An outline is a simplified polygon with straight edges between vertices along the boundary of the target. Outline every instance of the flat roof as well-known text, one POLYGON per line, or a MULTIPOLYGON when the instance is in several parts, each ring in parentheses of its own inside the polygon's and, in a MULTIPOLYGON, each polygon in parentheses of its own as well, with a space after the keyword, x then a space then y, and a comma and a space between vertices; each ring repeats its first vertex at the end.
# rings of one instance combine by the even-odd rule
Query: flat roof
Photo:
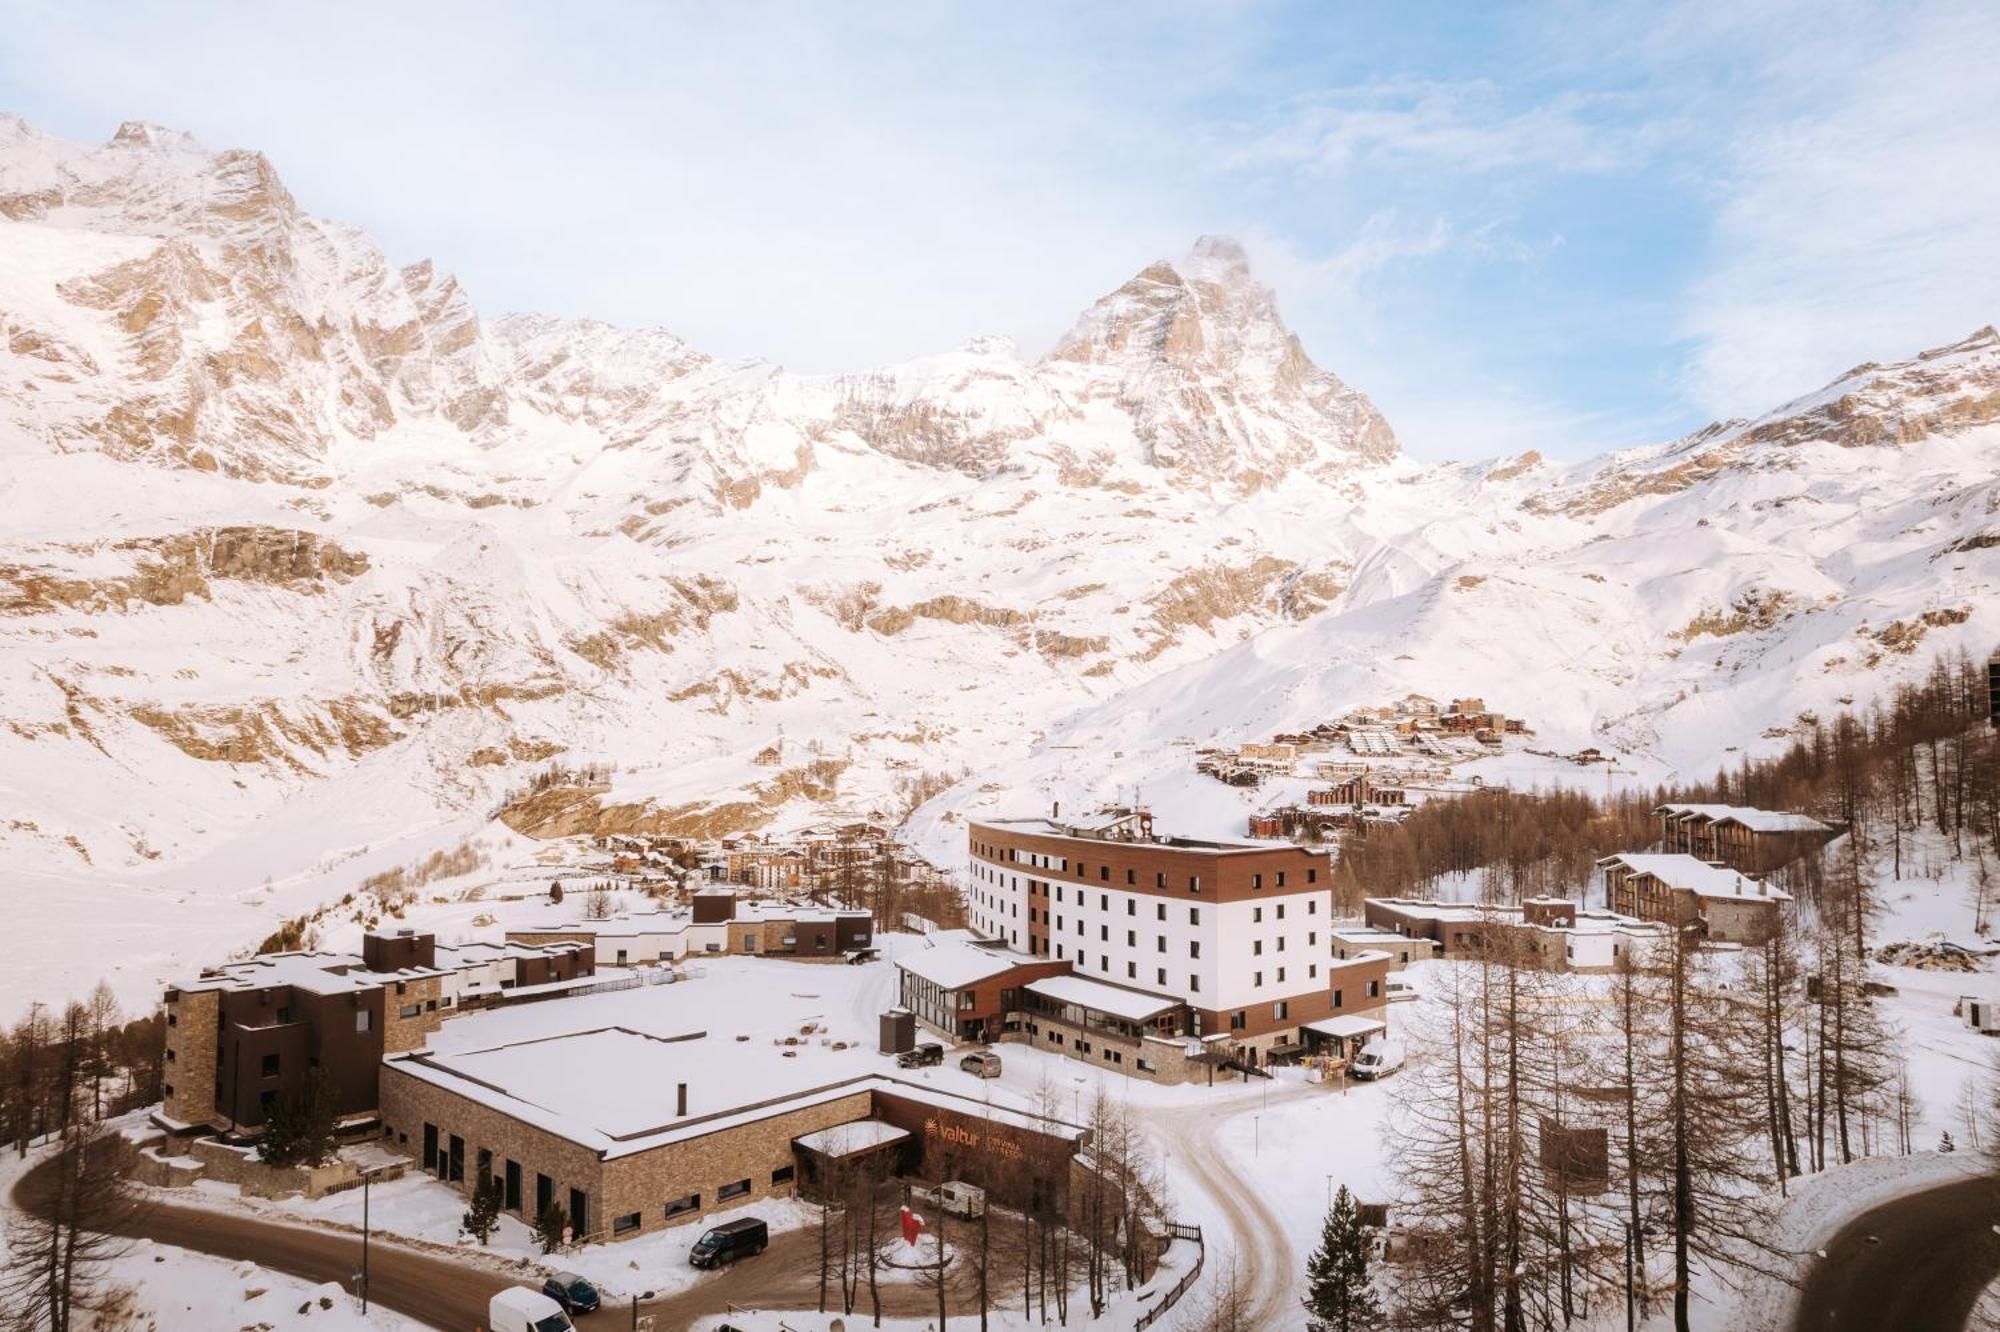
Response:
POLYGON ((1163 1012, 1182 1006, 1182 1001, 1176 998, 1147 993, 1075 975, 1059 975, 1030 981, 1025 988, 1032 992, 1054 1000, 1133 1021, 1142 1021, 1163 1012))
POLYGON ((955 990, 1004 973, 1035 960, 1025 956, 954 941, 904 954, 895 960, 898 967, 948 990, 955 990))
POLYGON ((1159 834, 1148 837, 1134 836, 1107 836, 1093 830, 1083 822, 1065 822, 1037 816, 1021 818, 996 818, 967 820, 970 826, 1029 832, 1035 835, 1080 842, 1095 846, 1124 845, 1184 850, 1223 855, 1237 855, 1292 850, 1309 855, 1319 854, 1291 844, 1277 845, 1214 841, 1159 834))
POLYGON ((817 1131, 792 1140, 794 1145, 825 1156, 837 1158, 858 1154, 910 1137, 908 1130, 877 1120, 859 1120, 817 1131))
POLYGON ((1380 1020, 1354 1015, 1341 1015, 1301 1024, 1303 1029, 1329 1037, 1345 1039, 1377 1033, 1386 1032, 1386 1023, 1380 1020))
POLYGON ((373 989, 392 982, 437 977, 447 973, 440 968, 406 968, 393 971, 369 971, 360 955, 329 952, 292 952, 265 954, 217 967, 195 979, 172 987, 183 992, 220 991, 253 991, 282 985, 317 994, 355 993, 373 989))

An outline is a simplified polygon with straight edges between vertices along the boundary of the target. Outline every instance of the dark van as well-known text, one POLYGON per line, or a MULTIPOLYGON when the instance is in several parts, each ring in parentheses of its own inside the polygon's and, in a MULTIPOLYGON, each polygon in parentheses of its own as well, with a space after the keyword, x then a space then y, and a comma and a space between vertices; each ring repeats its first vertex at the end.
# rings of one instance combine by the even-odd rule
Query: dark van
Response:
POLYGON ((739 1258, 762 1253, 768 1245, 768 1227, 765 1221, 755 1218, 742 1218, 711 1228, 697 1240, 690 1252, 690 1264, 699 1269, 710 1269, 732 1262, 739 1258))
POLYGON ((944 1055, 944 1047, 937 1043, 928 1042, 917 1045, 914 1049, 899 1054, 897 1061, 900 1067, 915 1068, 942 1064, 944 1055))

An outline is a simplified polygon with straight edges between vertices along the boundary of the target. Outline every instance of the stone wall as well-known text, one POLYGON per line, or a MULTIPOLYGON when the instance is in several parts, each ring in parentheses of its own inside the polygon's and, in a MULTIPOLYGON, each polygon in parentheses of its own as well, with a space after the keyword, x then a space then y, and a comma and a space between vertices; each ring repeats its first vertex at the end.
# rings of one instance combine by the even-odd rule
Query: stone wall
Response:
POLYGON ((402 982, 389 981, 383 988, 383 1051, 387 1055, 419 1048, 427 1043, 428 1036, 438 1030, 447 1014, 439 1005, 443 978, 434 976, 402 982), (403 1016, 404 1010, 413 1006, 418 1010, 413 1016, 403 1016))
POLYGON ((185 1124, 205 1124, 215 1117, 217 1047, 219 1038, 219 995, 213 991, 175 991, 165 1004, 168 1020, 165 1042, 164 1082, 166 1087, 163 1109, 167 1117, 185 1124))

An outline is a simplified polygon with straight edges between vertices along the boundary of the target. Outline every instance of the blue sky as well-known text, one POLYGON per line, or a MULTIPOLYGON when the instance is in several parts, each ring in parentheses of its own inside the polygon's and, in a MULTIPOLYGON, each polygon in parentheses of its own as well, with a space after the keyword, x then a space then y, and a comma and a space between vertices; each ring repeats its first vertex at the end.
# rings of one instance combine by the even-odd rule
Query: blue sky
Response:
POLYGON ((429 256, 461 277, 483 310, 529 309, 665 326, 719 356, 763 356, 802 370, 856 369, 1000 332, 1039 354, 1092 298, 1207 231, 1241 238, 1314 358, 1375 397, 1415 454, 1464 458, 1534 448, 1563 456, 1671 436, 1720 416, 1760 413, 1863 360, 1899 358, 2000 319, 2000 7, 1989 4, 1370 5, 1321 3, 917 5, 575 5, 109 6, 0 0, 0 106, 68 138, 103 139, 128 117, 189 129, 207 144, 265 150, 306 208, 365 226, 401 261, 429 256))

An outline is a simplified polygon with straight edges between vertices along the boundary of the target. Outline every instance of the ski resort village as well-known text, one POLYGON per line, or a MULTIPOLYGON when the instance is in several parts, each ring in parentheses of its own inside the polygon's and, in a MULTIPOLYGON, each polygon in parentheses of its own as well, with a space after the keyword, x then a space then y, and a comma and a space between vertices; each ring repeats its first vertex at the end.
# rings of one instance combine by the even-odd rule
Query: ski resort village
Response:
POLYGON ((34 1332, 1964 1332, 2000 1330, 2000 333, 1995 333, 2000 11, 1946 0, 1796 13, 1572 7, 750 5, 452 9, 9 6, 0 8, 0 873, 11 949, 0 993, 0 1326, 34 1332))

